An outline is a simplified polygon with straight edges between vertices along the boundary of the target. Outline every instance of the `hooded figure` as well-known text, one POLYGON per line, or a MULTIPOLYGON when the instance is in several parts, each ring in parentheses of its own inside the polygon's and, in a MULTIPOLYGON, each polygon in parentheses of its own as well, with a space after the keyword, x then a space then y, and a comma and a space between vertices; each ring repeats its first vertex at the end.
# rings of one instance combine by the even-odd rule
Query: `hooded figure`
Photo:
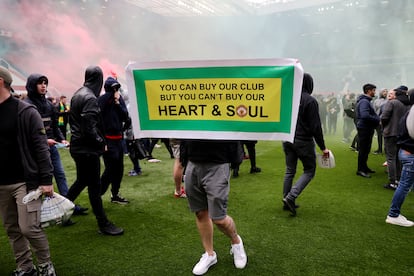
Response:
POLYGON ((85 72, 85 81, 83 87, 76 91, 71 100, 71 110, 69 118, 69 121, 71 133, 71 146, 70 148, 71 154, 88 154, 100 155, 103 153, 105 145, 105 140, 103 134, 103 126, 97 99, 101 91, 103 83, 103 74, 101 68, 97 66, 89 66, 85 72))
POLYGON ((319 112, 318 101, 310 95, 313 91, 313 80, 310 74, 305 73, 303 79, 302 90, 298 115, 295 135, 293 143, 287 142, 283 142, 283 147, 285 155, 286 170, 284 178, 283 189, 283 194, 284 210, 289 210, 293 216, 296 215, 296 210, 297 206, 295 201, 311 181, 315 175, 316 167, 316 162, 315 141, 318 146, 325 156, 329 156, 329 151, 325 146, 320 117, 319 112), (293 185, 293 181, 297 171, 298 160, 301 161, 304 169, 303 173, 293 185))
POLYGON ((75 92, 71 100, 71 110, 69 118, 69 122, 71 131, 71 140, 70 153, 75 162, 77 179, 70 188, 66 197, 73 202, 76 199, 85 187, 88 187, 88 194, 91 205, 99 227, 99 232, 108 235, 119 235, 123 234, 124 230, 116 226, 108 220, 103 207, 101 195, 100 170, 100 157, 104 151, 106 144, 103 132, 103 125, 97 98, 100 93, 103 82, 103 74, 101 68, 97 66, 91 66, 86 69, 84 86, 75 92))
POLYGON ((298 115, 295 135, 295 139, 304 140, 306 141, 315 139, 316 143, 317 143, 321 150, 325 149, 323 134, 319 112, 319 108, 317 100, 310 95, 312 94, 314 85, 312 76, 308 73, 304 73, 300 103, 298 115))
POLYGON ((85 81, 83 86, 89 88, 93 93, 97 98, 100 95, 103 83, 103 73, 101 68, 97 66, 90 66, 86 69, 85 74, 85 81))
POLYGON ((46 76, 39 74, 31 74, 28 78, 26 83, 27 97, 25 101, 36 106, 43 120, 43 121, 48 139, 52 139, 58 142, 65 140, 63 135, 58 127, 58 115, 56 107, 46 98, 47 89, 43 92, 39 92, 37 85, 45 82, 46 86, 48 85, 48 79, 46 76))

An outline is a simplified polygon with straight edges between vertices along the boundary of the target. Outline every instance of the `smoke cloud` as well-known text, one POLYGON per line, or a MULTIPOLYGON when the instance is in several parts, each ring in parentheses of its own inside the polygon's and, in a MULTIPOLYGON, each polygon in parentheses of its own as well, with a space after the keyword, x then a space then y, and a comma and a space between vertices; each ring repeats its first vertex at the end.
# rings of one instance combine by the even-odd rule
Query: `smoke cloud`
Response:
POLYGON ((392 88, 404 84, 410 87, 410 77, 414 72, 414 51, 411 46, 411 35, 414 30, 414 0, 387 1, 363 0, 357 1, 337 1, 324 6, 316 6, 265 15, 218 16, 214 17, 165 17, 134 6, 125 1, 90 1, 86 0, 60 1, 49 0, 41 1, 19 1, 5 0, 0 3, 1 10, 6 11, 0 20, 0 30, 12 30, 12 36, 0 36, 0 56, 15 65, 27 74, 40 73, 49 76, 50 86, 55 88, 55 93, 70 96, 83 84, 84 70, 89 65, 101 65, 106 77, 115 72, 122 82, 124 78, 124 68, 130 60, 141 61, 176 60, 275 58, 286 57, 299 59, 305 70, 314 76, 316 90, 323 92, 337 92, 345 88, 360 92, 364 83, 371 82, 380 87, 392 88))

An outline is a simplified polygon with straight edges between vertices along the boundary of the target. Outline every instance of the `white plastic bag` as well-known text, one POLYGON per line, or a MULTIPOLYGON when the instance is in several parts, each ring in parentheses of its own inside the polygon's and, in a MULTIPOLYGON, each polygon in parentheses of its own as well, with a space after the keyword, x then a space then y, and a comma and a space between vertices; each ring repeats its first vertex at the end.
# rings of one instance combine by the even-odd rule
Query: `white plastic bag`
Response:
POLYGON ((41 221, 42 227, 47 227, 51 225, 60 224, 66 221, 70 218, 73 213, 75 205, 71 201, 57 193, 54 193, 52 197, 44 197, 41 207, 41 221))
MULTIPOLYGON (((41 210, 41 223, 42 227, 47 227, 51 225, 60 224, 65 221, 69 220, 69 219, 73 213, 75 207, 74 203, 59 194, 55 192, 52 197, 45 196, 42 201, 41 210)), ((38 189, 27 194, 23 199, 23 203, 26 204, 31 201, 39 198, 42 193, 40 189, 38 189)))
POLYGON ((329 150, 329 155, 328 157, 324 157, 324 155, 319 153, 317 153, 317 160, 319 167, 324 168, 330 169, 335 167, 335 159, 333 154, 331 150, 329 150))

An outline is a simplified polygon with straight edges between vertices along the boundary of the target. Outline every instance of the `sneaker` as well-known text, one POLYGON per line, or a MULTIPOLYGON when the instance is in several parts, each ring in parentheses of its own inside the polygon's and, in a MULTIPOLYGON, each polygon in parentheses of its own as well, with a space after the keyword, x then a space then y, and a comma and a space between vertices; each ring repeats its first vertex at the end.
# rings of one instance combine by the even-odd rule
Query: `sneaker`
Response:
POLYGON ((129 201, 127 199, 122 197, 119 194, 115 196, 111 196, 111 202, 114 203, 122 204, 124 205, 129 203, 129 201))
POLYGON ((74 216, 83 215, 87 215, 88 208, 82 207, 79 205, 75 205, 73 214, 74 216))
POLYGON ((358 149, 354 146, 350 146, 350 149, 353 151, 358 152, 358 149))
POLYGON ((121 235, 125 232, 124 231, 122 228, 115 226, 112 222, 108 221, 102 226, 100 226, 99 231, 99 233, 107 235, 110 235, 114 236, 121 235))
POLYGON ((30 271, 26 272, 20 269, 14 270, 11 275, 14 276, 38 276, 37 271, 35 267, 32 267, 32 269, 30 271))
POLYGON ((393 183, 388 183, 390 184, 386 184, 385 183, 384 188, 388 189, 395 190, 397 189, 398 185, 393 183))
POLYGON ((239 244, 232 244, 231 247, 230 254, 232 254, 234 258, 234 264, 236 268, 241 269, 245 268, 245 267, 247 263, 247 256, 245 252, 243 242, 240 236, 238 235, 240 242, 239 244))
POLYGON ((387 223, 401 226, 406 227, 410 227, 414 226, 414 222, 412 221, 407 220, 404 216, 400 214, 398 217, 393 217, 387 216, 386 220, 384 221, 387 223))
POLYGON ((251 175, 253 173, 257 173, 261 172, 261 168, 257 167, 252 167, 250 170, 251 175))
POLYGON ((62 222, 62 226, 65 227, 71 226, 77 223, 71 220, 72 219, 68 219, 63 221, 62 222))
POLYGON ((178 192, 174 191, 174 197, 177 198, 187 198, 184 188, 185 187, 181 187, 181 189, 180 193, 176 193, 178 192))
POLYGON ((294 200, 287 198, 289 197, 284 197, 286 198, 283 198, 283 201, 289 209, 291 213, 292 216, 296 216, 296 209, 295 207, 296 205, 294 200))
POLYGON ((202 275, 206 273, 211 266, 217 263, 217 257, 216 252, 213 251, 214 254, 212 256, 208 255, 208 253, 207 252, 203 254, 202 255, 198 263, 194 266, 193 271, 192 271, 194 275, 202 275))
MULTIPOLYGON (((290 209, 286 203, 284 201, 283 210, 286 211, 290 211, 290 209)), ((295 209, 299 208, 300 206, 296 204, 295 205, 295 209)))
POLYGON ((148 162, 151 163, 156 163, 161 162, 161 160, 154 158, 148 159, 148 162))
POLYGON ((142 172, 137 172, 134 170, 132 170, 128 172, 128 176, 137 176, 142 174, 142 172))
POLYGON ((39 276, 56 276, 56 273, 53 264, 50 262, 43 264, 39 264, 38 269, 39 270, 38 273, 39 276))

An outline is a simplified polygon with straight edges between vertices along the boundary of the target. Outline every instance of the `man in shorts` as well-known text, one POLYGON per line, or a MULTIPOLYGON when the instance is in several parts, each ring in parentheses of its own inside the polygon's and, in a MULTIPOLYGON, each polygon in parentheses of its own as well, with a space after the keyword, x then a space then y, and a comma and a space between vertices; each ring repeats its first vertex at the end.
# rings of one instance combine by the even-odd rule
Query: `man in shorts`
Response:
POLYGON ((196 222, 203 246, 205 251, 200 260, 194 267, 192 272, 196 275, 202 275, 206 273, 211 266, 217 263, 217 256, 213 246, 213 224, 221 231, 231 239, 231 253, 234 257, 234 263, 236 268, 243 269, 247 263, 247 256, 245 252, 242 239, 237 232, 235 223, 231 217, 227 215, 227 206, 230 187, 229 186, 230 172, 231 164, 237 164, 241 162, 238 152, 238 141, 198 140, 181 141, 182 144, 180 153, 182 162, 186 166, 185 177, 185 188, 190 208, 196 215, 196 222))

